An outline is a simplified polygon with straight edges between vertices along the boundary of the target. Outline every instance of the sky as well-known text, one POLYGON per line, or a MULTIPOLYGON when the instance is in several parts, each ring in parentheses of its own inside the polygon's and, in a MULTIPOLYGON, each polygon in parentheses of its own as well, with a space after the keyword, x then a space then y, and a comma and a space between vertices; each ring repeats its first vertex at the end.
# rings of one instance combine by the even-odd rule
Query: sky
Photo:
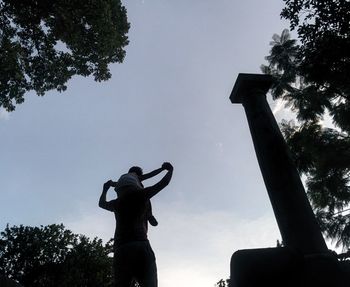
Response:
MULTIPOLYGON (((213 286, 219 279, 229 277, 230 256, 237 250, 261 247, 275 247, 280 236, 257 162, 243 108, 230 102, 229 97, 238 73, 258 73, 270 48, 269 43, 273 34, 282 32, 289 25, 278 16, 284 4, 281 0, 247 0, 243 1, 227 0, 133 0, 124 2, 131 25, 124 63, 111 65, 112 78, 108 82, 97 83, 91 78, 74 77, 69 83, 67 91, 63 93, 52 91, 41 97, 29 92, 24 102, 12 114, 0 109, 0 193, 0 230, 4 229, 6 224, 17 225, 21 224, 34 226, 61 223, 74 232, 107 240, 113 236, 115 224, 113 214, 98 208, 97 204, 104 182, 110 179, 115 180, 133 165, 139 165, 147 172, 160 167, 166 160, 174 165, 174 174, 171 183, 152 200, 153 212, 159 223, 158 227, 149 227, 149 238, 157 258, 159 286, 166 287, 184 286, 199 287, 213 286)), ((283 107, 270 101, 278 120, 284 117, 283 107)), ((162 177, 159 176, 144 183, 150 186, 162 177)), ((112 189, 108 195, 111 200, 115 195, 112 189)))

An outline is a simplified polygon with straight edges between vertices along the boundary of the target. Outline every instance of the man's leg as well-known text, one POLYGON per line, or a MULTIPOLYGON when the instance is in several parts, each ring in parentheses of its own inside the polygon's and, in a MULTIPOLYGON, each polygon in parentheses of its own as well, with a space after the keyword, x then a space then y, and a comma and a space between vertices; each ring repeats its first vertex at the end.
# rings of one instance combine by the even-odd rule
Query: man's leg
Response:
POLYGON ((156 261, 154 253, 148 241, 144 241, 140 255, 137 273, 136 278, 138 282, 141 287, 158 287, 156 261))
POLYGON ((128 254, 127 256, 128 251, 127 248, 119 247, 115 248, 113 264, 114 274, 114 282, 115 282, 114 286, 117 287, 130 287, 133 280, 132 269, 130 266, 130 263, 128 259, 128 254))

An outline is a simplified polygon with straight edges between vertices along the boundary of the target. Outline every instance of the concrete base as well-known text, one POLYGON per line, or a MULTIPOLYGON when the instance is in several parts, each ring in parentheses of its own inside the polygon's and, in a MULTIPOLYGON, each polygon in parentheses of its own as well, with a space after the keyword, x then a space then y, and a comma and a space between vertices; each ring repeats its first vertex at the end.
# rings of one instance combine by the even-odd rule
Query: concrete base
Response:
POLYGON ((280 248, 270 248, 260 249, 240 250, 234 253, 231 259, 231 271, 230 278, 231 283, 230 287, 256 287, 260 286, 279 287, 281 286, 286 287, 345 287, 350 286, 350 274, 335 257, 327 254, 314 255, 304 256, 286 247, 280 248))

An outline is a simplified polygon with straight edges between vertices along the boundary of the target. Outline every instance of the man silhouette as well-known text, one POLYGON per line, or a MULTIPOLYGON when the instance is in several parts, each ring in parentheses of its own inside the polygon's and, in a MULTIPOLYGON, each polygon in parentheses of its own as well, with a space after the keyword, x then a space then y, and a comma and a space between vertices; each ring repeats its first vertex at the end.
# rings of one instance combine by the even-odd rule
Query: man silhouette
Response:
POLYGON ((141 287, 157 287, 157 270, 155 256, 147 238, 147 226, 148 206, 150 198, 155 195, 169 184, 173 171, 173 166, 167 162, 162 164, 162 169, 168 171, 165 175, 159 182, 152 186, 139 189, 132 185, 127 188, 120 189, 116 188, 118 198, 110 201, 106 201, 106 195, 109 188, 115 184, 110 180, 103 185, 103 190, 99 202, 99 207, 114 212, 116 222, 116 226, 114 238, 114 261, 115 283, 115 287, 130 287, 133 280, 137 281, 141 287))
MULTIPOLYGON (((155 176, 162 172, 164 170, 162 167, 145 174, 143 172, 142 168, 137 166, 134 166, 129 169, 128 173, 122 175, 117 182, 113 182, 112 186, 118 189, 129 188, 131 184, 132 185, 136 188, 140 188, 138 189, 144 188, 142 181, 146 180, 155 176)), ((149 223, 153 226, 157 226, 159 224, 158 223, 155 217, 153 216, 152 211, 152 206, 150 200, 148 202, 148 214, 147 218, 149 223)))

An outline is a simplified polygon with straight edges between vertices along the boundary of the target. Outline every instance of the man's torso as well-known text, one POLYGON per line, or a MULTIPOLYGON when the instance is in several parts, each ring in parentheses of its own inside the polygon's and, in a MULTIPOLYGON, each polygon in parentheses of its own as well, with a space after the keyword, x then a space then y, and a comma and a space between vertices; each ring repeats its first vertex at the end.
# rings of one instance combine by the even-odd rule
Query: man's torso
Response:
POLYGON ((149 199, 146 195, 142 190, 132 189, 132 190, 120 198, 116 199, 115 204, 114 212, 116 221, 115 242, 117 245, 133 241, 138 241, 147 240, 147 218, 149 206, 149 199))

